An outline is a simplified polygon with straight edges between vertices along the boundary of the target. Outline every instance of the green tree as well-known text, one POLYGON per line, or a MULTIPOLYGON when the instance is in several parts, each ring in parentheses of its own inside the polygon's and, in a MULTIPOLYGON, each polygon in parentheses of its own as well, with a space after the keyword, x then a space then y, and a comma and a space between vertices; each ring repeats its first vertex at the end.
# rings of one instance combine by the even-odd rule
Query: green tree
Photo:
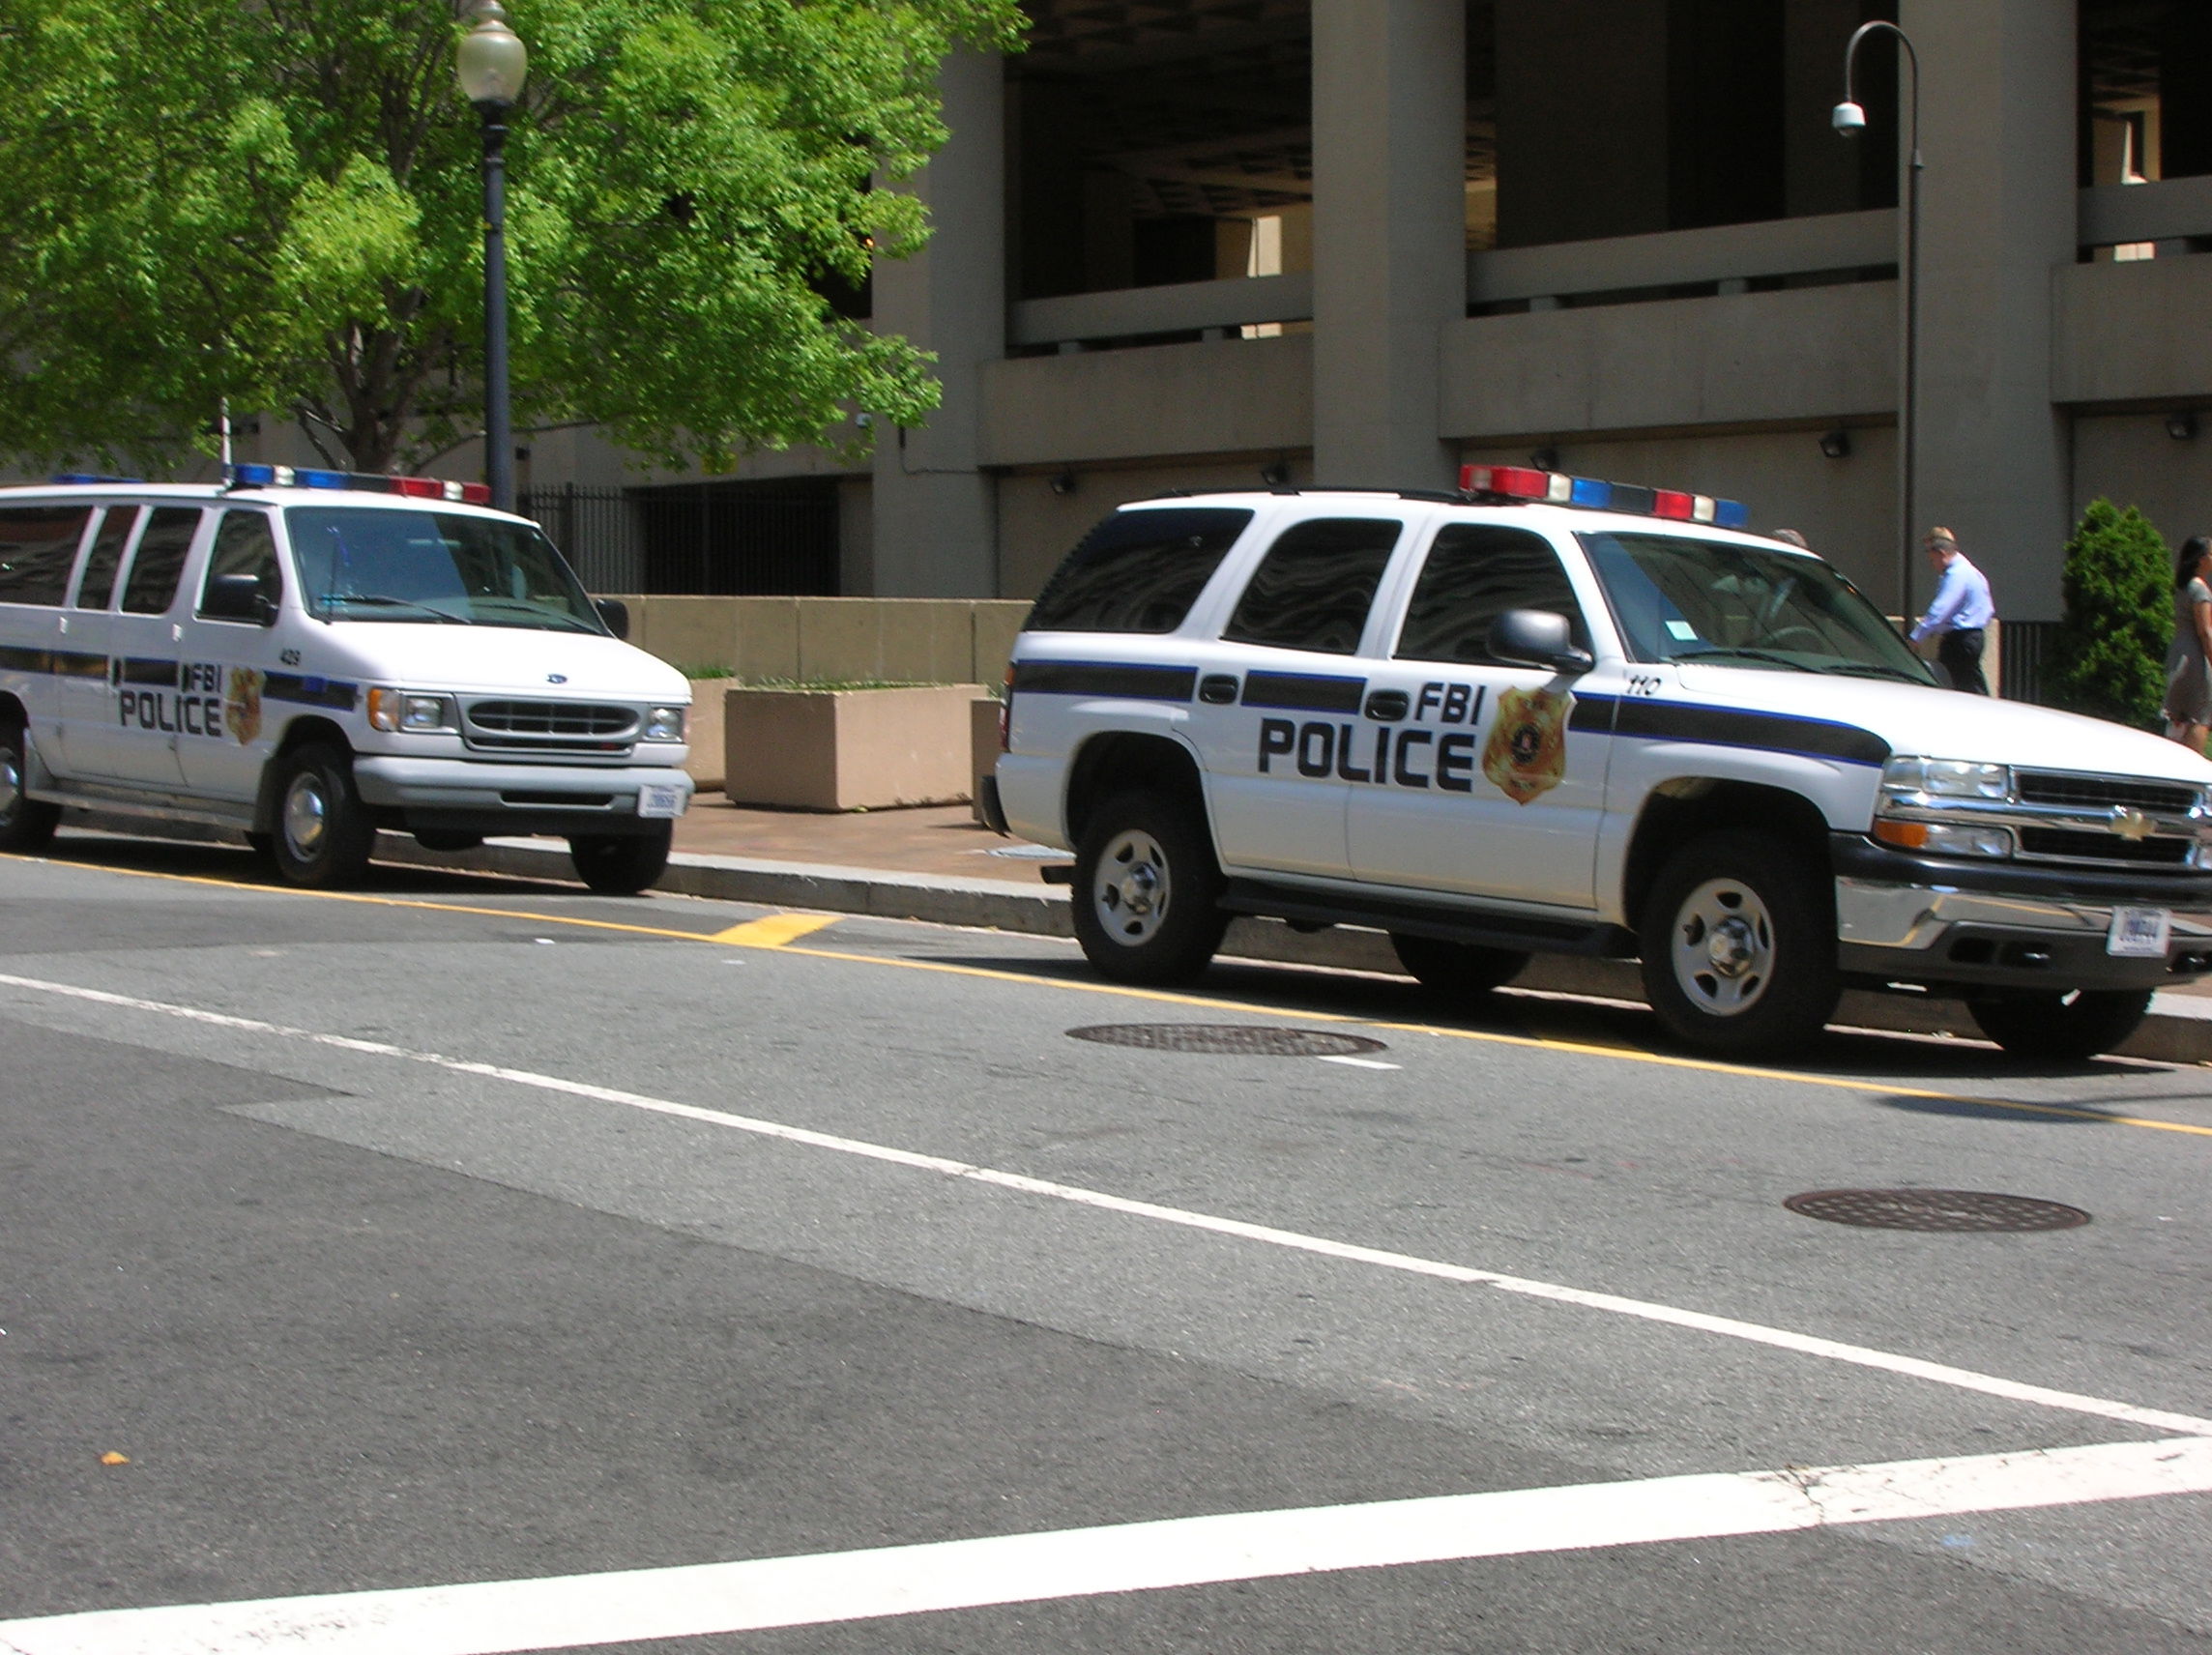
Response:
POLYGON ((2091 503, 2067 547, 2062 575, 2064 611, 2050 685, 2051 698, 2059 707, 2125 724, 2159 730, 2165 687, 2165 660, 2173 626, 2172 559, 2160 534, 2133 506, 2122 510, 2102 497, 2091 503))
MULTIPOLYGON (((364 471, 416 465, 481 428, 481 267, 479 120, 453 84, 458 20, 444 0, 0 0, 0 452, 141 465, 208 429, 220 403, 293 416, 326 452, 364 471)), ((844 318, 825 296, 864 283, 872 256, 909 253, 927 234, 917 202, 873 182, 910 175, 945 138, 934 72, 955 45, 1013 48, 1022 23, 1013 0, 518 0, 513 24, 531 48, 531 75, 509 140, 512 353, 517 425, 588 419, 666 464, 720 467, 748 448, 816 440, 857 407, 915 424, 936 404, 927 355, 844 318)))

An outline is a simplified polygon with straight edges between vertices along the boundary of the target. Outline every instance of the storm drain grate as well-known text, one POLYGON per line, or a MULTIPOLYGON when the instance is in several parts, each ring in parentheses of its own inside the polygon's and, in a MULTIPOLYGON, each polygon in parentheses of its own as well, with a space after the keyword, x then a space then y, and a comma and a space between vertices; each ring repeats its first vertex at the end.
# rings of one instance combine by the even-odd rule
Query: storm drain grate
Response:
POLYGON ((1226 1025, 1142 1024, 1091 1026, 1068 1030, 1070 1037, 1099 1043, 1183 1054, 1317 1058, 1379 1052, 1387 1049, 1382 1041, 1353 1035, 1263 1026, 1226 1025))
POLYGON ((1930 1232, 1967 1233, 2055 1231, 2089 1224, 2090 1214, 2074 1206, 2023 1197, 1973 1191, 1906 1188, 1820 1190, 1795 1195, 1785 1200, 1784 1206, 1804 1216, 1857 1227, 1930 1232))

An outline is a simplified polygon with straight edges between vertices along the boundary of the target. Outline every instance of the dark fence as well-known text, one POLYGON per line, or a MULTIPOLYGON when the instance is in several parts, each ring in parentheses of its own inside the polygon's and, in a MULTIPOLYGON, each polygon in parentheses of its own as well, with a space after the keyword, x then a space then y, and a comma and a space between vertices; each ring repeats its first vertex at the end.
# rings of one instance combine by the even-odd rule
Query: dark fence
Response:
POLYGON ((2042 703, 2045 699, 2048 673, 2053 661, 2060 625, 2058 622, 2025 622, 2002 621, 1999 630, 2000 677, 1997 691, 2004 699, 2042 703))
POLYGON ((624 489, 567 484, 525 492, 518 498, 518 512, 538 521, 568 560, 589 591, 599 593, 690 595, 838 595, 840 540, 837 484, 829 479, 792 481, 706 483, 624 489))

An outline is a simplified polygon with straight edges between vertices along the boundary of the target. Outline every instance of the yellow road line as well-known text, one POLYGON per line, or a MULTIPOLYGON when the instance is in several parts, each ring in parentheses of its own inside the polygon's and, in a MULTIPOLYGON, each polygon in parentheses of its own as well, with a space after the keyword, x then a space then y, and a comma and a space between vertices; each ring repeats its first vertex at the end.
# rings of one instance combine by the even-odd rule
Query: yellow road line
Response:
POLYGON ((702 939, 713 943, 732 945, 765 947, 781 947, 794 941, 836 923, 838 915, 814 914, 778 914, 736 925, 702 939))
MULTIPOLYGON (((2108 1114, 2091 1109, 1987 1098, 1848 1077, 1809 1074, 1583 1041, 1377 1019, 1124 985, 943 962, 791 945, 776 935, 803 936, 837 921, 835 915, 778 915, 713 933, 639 925, 529 911, 289 886, 268 886, 222 879, 64 860, 55 865, 91 867, 98 871, 221 888, 600 929, 655 938, 725 945, 771 947, 780 952, 833 961, 925 972, 1169 1004, 1303 1021, 1347 1024, 1526 1049, 1551 1051, 1714 1074, 2052 1117, 2212 1138, 2212 1126, 2108 1114)), ((55 860, 8 855, 10 860, 55 860)))

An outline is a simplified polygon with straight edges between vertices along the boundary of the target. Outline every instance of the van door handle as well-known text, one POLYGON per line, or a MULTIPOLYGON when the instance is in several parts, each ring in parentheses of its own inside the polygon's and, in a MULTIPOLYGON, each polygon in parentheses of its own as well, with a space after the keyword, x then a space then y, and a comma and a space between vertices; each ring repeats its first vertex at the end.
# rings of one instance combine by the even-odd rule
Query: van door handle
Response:
POLYGON ((1386 722, 1393 722, 1404 718, 1410 710, 1410 700, 1406 691, 1382 689, 1370 693, 1365 702, 1364 713, 1367 718, 1386 722))
POLYGON ((1214 674, 1203 677, 1198 686, 1198 696, 1201 702, 1211 705, 1231 705, 1237 700, 1240 682, 1233 675, 1214 674))

